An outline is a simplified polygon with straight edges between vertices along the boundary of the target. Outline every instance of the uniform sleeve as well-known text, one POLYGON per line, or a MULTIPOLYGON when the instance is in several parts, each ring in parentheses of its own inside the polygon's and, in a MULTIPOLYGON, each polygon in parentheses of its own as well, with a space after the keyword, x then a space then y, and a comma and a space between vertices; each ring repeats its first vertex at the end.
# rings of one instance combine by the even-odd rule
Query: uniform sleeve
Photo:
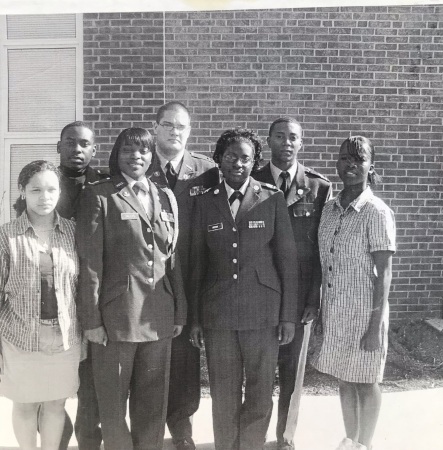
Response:
POLYGON ((370 252, 383 251, 389 251, 396 252, 396 231, 394 213, 386 206, 383 208, 373 208, 368 228, 369 250, 370 252))
POLYGON ((295 272, 297 265, 293 258, 296 253, 295 243, 286 204, 283 193, 280 191, 274 194, 276 201, 275 229, 273 241, 274 258, 282 285, 282 298, 280 312, 280 321, 284 321, 300 323, 302 311, 299 310, 297 303, 297 282, 298 278, 295 272))
POLYGON ((103 223, 103 216, 104 212, 100 196, 96 194, 92 188, 87 188, 83 192, 79 207, 77 218, 76 237, 80 262, 79 291, 78 300, 79 318, 82 325, 83 329, 88 330, 97 328, 103 325, 101 314, 99 308, 99 300, 103 269, 104 230, 103 223))
POLYGON ((202 319, 201 315, 202 301, 200 291, 201 293, 201 285, 205 275, 207 264, 208 264, 205 240, 205 229, 203 221, 203 202, 201 198, 196 198, 194 205, 194 225, 192 229, 190 259, 190 263, 192 266, 190 271, 191 275, 190 291, 189 306, 190 304, 189 319, 189 323, 201 323, 202 319))

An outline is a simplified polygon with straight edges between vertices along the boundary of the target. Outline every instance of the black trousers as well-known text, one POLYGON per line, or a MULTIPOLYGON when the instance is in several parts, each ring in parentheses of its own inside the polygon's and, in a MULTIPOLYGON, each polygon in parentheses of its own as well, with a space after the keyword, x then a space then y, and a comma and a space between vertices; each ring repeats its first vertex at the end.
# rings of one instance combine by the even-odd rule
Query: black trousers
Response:
POLYGON ((170 359, 172 338, 167 338, 157 341, 136 343, 128 342, 108 342, 107 346, 92 344, 93 369, 94 379, 98 400, 104 445, 106 450, 161 450, 163 445, 169 384, 170 359), (129 414, 131 426, 130 432, 125 419, 128 394, 129 396, 129 414))
POLYGON ((242 331, 205 329, 205 345, 207 354, 212 405, 215 445, 216 450, 258 450, 263 448, 272 412, 272 394, 274 377, 278 354, 278 337, 277 326, 263 329, 242 331), (242 386, 244 380, 245 386, 244 401, 242 397, 242 386))
POLYGON ((176 442, 183 439, 192 437, 192 424, 191 420, 193 415, 198 409, 200 401, 200 350, 192 346, 189 341, 189 327, 185 326, 181 334, 172 340, 169 394, 167 413, 167 425, 175 443, 176 442))

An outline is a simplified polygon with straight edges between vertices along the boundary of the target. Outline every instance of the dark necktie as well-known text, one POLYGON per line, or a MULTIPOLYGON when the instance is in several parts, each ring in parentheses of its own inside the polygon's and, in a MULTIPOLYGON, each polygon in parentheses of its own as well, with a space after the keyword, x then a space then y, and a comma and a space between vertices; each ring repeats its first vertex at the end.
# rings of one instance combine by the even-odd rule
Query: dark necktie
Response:
POLYGON ((174 169, 171 163, 172 162, 168 162, 165 167, 166 169, 166 176, 168 183, 169 187, 173 190, 175 186, 177 179, 177 174, 174 169))
POLYGON ((239 191, 234 191, 231 195, 229 199, 229 204, 232 205, 234 201, 238 199, 241 203, 242 197, 243 199, 243 194, 239 191))
POLYGON ((285 198, 286 198, 289 192, 290 186, 290 179, 289 181, 290 174, 286 171, 282 171, 280 174, 281 179, 282 177, 282 182, 280 188, 280 189, 284 194, 285 198))

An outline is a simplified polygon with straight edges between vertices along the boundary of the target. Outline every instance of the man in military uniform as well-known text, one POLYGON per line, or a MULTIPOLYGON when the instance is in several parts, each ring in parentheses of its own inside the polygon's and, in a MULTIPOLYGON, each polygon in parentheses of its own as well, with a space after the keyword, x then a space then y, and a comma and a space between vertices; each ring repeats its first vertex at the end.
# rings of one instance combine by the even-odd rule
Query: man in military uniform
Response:
POLYGON ((298 310, 302 312, 299 325, 296 329, 295 336, 291 343, 280 347, 279 354, 279 374, 280 392, 278 408, 277 437, 279 450, 289 450, 294 448, 293 437, 298 416, 298 410, 306 360, 306 352, 309 339, 311 323, 317 316, 320 303, 321 271, 317 237, 317 233, 322 210, 331 193, 331 183, 324 177, 311 169, 305 167, 297 161, 297 155, 302 147, 302 128, 299 122, 289 116, 278 119, 271 124, 267 141, 271 154, 271 161, 253 175, 255 179, 275 185, 284 192, 296 245, 294 260, 298 266, 298 296, 293 300, 298 302, 298 310))
MULTIPOLYGON (((95 133, 89 125, 81 120, 67 124, 61 131, 60 140, 57 145, 57 151, 60 155, 61 195, 56 209, 63 218, 76 220, 79 203, 80 195, 85 186, 108 176, 90 167, 91 158, 96 154, 95 133)), ((92 376, 92 367, 90 351, 86 359, 81 362, 79 367, 80 387, 78 393, 78 407, 75 425, 75 429, 79 450, 99 450, 102 439, 97 401, 92 376)), ((59 450, 66 450, 73 431, 70 417, 66 414, 65 426, 59 450)))
MULTIPOLYGON (((185 148, 191 131, 189 110, 182 103, 174 101, 159 107, 153 129, 156 136, 156 152, 147 174, 156 184, 170 186, 177 200, 179 220, 179 235, 177 247, 181 263, 185 292, 189 299, 190 292, 189 259, 193 204, 196 195, 219 183, 219 171, 214 162, 206 156, 190 152, 185 148)), ((177 450, 194 450, 195 446, 192 437, 192 415, 197 411, 200 400, 200 351, 189 343, 189 327, 185 326, 183 332, 172 341, 172 349, 167 424, 177 450)))

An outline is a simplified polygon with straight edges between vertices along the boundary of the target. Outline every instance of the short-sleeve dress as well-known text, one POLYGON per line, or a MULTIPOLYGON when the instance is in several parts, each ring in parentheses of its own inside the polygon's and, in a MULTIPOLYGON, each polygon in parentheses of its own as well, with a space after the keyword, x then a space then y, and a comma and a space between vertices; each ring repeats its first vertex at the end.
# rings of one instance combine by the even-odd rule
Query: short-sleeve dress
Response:
POLYGON ((389 307, 384 312, 382 328, 382 344, 380 348, 371 352, 360 350, 360 341, 368 327, 372 312, 374 283, 376 276, 376 269, 371 253, 377 251, 395 251, 395 222, 393 212, 383 201, 376 197, 369 187, 344 210, 340 203, 341 193, 325 205, 319 227, 319 243, 323 277, 322 282, 322 311, 323 341, 319 352, 314 356, 313 365, 319 371, 330 374, 343 381, 359 383, 372 383, 382 381, 387 351, 387 339, 389 307))

